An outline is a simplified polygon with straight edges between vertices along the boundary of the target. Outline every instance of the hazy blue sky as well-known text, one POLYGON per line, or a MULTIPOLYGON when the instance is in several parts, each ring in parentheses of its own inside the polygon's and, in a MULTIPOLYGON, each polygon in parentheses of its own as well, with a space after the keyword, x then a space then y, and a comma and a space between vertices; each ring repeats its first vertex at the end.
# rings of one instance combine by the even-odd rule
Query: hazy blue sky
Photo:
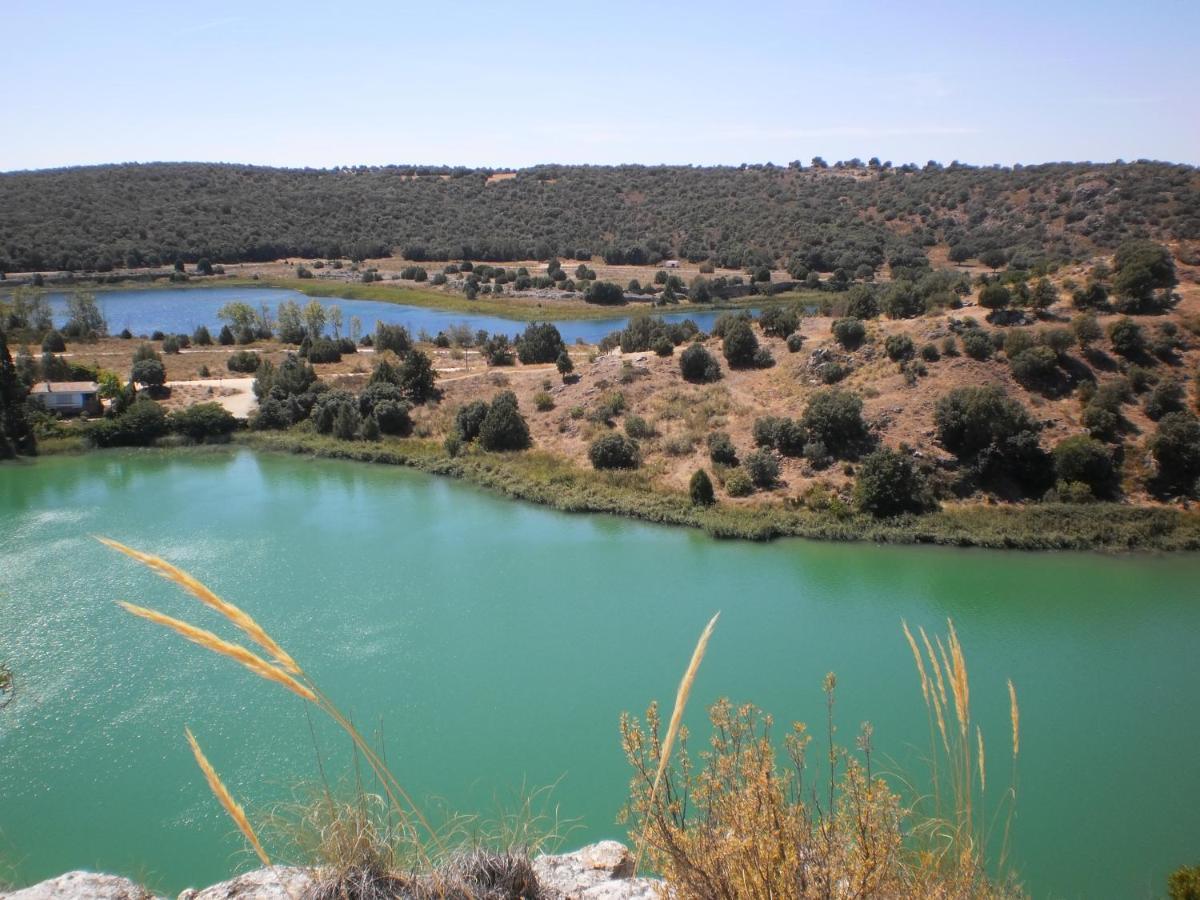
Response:
POLYGON ((7 88, 0 128, 0 170, 121 161, 216 160, 299 166, 402 162, 521 166, 545 162, 738 163, 880 156, 895 161, 1025 162, 1151 158, 1200 163, 1200 0, 1051 0, 825 3, 748 0, 727 3, 579 2, 286 3, 3 0, 0 81, 7 88))

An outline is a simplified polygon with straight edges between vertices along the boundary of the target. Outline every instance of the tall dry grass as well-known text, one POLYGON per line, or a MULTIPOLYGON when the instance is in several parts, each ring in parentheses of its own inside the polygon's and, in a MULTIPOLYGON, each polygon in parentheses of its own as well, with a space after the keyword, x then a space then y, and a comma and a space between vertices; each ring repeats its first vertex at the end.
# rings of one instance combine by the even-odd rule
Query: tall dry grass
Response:
MULTIPOLYGON (((381 817, 372 815, 372 801, 357 777, 355 799, 348 803, 337 800, 327 784, 311 814, 325 823, 317 832, 325 847, 324 857, 362 862, 368 845, 373 846, 371 862, 381 861, 384 851, 394 863, 402 852, 406 865, 418 864, 430 872, 450 858, 445 830, 433 827, 376 751, 353 724, 316 685, 304 669, 249 613, 221 598, 195 578, 162 559, 106 538, 98 538, 103 544, 135 560, 186 591, 241 632, 260 653, 196 625, 149 608, 122 601, 118 605, 133 616, 149 621, 242 667, 262 679, 287 689, 310 707, 329 717, 350 739, 358 759, 364 760, 383 792, 381 817)), ((211 791, 262 862, 270 866, 270 859, 241 806, 231 796, 189 729, 186 739, 211 791)))
MULTIPOLYGON (((808 757, 813 736, 798 722, 782 740, 786 762, 778 763, 772 718, 752 706, 719 701, 709 711, 713 735, 698 760, 688 751, 686 733, 669 725, 664 738, 658 705, 650 705, 644 725, 628 715, 621 717, 622 746, 634 772, 625 816, 651 867, 664 875, 677 900, 740 898, 782 900, 842 897, 1002 898, 1022 895, 1006 872, 1007 839, 1015 801, 1015 763, 1019 747, 1019 711, 1011 681, 1013 780, 993 812, 987 812, 986 747, 982 730, 970 717, 971 688, 963 647, 951 622, 945 639, 919 631, 924 654, 905 623, 902 630, 913 651, 929 722, 934 807, 927 810, 924 796, 908 802, 874 769, 873 730, 865 723, 851 751, 834 741, 836 677, 826 676, 825 764, 813 777, 808 757), (1004 843, 997 865, 1000 877, 989 877, 985 862, 993 823, 1004 810, 1004 843), (673 757, 670 739, 680 733, 673 757)), ((690 665, 684 682, 695 678, 695 665, 690 665)))

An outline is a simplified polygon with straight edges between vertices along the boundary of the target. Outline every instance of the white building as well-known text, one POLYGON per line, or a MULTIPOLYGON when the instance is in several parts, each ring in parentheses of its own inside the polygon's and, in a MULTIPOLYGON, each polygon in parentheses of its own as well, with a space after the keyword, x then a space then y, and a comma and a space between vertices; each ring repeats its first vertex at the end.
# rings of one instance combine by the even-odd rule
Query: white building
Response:
POLYGON ((67 414, 77 414, 85 412, 95 415, 101 413, 101 406, 98 394, 99 386, 94 382, 39 382, 31 388, 30 396, 39 402, 49 411, 67 414))

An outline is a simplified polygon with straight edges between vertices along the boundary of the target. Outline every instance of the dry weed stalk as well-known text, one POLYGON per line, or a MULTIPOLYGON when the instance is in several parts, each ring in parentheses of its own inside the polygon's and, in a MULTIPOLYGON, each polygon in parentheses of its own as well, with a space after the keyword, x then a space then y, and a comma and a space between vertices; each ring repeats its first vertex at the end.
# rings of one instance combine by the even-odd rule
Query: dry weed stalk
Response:
MULTIPOLYGON (((158 557, 138 551, 110 539, 98 537, 99 541, 146 566, 159 575, 182 587, 205 605, 219 613, 271 656, 275 664, 270 663, 243 646, 226 640, 209 631, 151 609, 123 602, 118 605, 133 615, 154 622, 211 651, 238 663, 260 677, 285 687, 329 716, 349 737, 383 787, 393 811, 399 818, 404 834, 417 849, 423 862, 429 864, 430 858, 414 821, 423 829, 428 841, 444 852, 445 848, 441 838, 377 753, 368 743, 353 724, 317 687, 295 660, 251 617, 239 608, 221 598, 195 578, 158 557)), ((241 821, 230 810, 230 814, 243 833, 244 812, 241 821)), ((207 778, 211 769, 201 765, 207 778)))
MULTIPOLYGON (((701 634, 679 686, 666 735, 662 743, 660 756, 651 793, 651 804, 658 794, 664 773, 669 763, 671 752, 681 726, 683 714, 697 673, 706 651, 708 643, 720 615, 719 611, 710 620, 701 634)), ((634 871, 638 871, 645 842, 644 830, 637 842, 634 871)))
POLYGON ((212 792, 243 835, 251 845, 265 866, 272 867, 271 862, 249 821, 242 806, 236 802, 204 754, 190 729, 185 729, 185 734, 196 761, 203 774, 212 792))
MULTIPOLYGON (((798 722, 784 741, 790 766, 777 766, 771 719, 750 705, 736 707, 724 699, 710 709, 713 732, 709 748, 695 767, 688 754, 686 737, 669 753, 656 703, 649 706, 644 726, 626 714, 621 723, 623 748, 634 771, 625 817, 631 826, 630 835, 644 847, 649 866, 665 875, 670 895, 678 900, 711 900, 715 898, 770 900, 846 897, 999 898, 1022 896, 1010 882, 989 880, 984 863, 986 832, 979 825, 987 779, 982 727, 971 728, 970 687, 963 648, 952 625, 944 642, 920 630, 920 641, 905 624, 903 630, 917 667, 929 722, 932 772, 949 780, 948 800, 954 809, 927 815, 920 805, 905 808, 898 793, 872 771, 872 729, 865 723, 853 752, 833 742, 835 677, 826 676, 828 751, 828 785, 804 785, 810 736, 798 722), (949 763, 941 770, 936 762, 943 751, 949 763)), ((1016 749, 1015 690, 1011 689, 1016 749)))

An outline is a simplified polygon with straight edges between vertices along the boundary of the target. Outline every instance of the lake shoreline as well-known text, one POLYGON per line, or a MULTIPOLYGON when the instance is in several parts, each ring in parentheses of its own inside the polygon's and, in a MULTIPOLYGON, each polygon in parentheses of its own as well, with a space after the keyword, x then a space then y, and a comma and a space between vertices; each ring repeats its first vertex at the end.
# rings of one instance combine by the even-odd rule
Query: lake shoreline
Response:
MULTIPOLYGON (((347 442, 312 434, 273 432, 239 432, 229 443, 155 447, 156 452, 175 453, 218 452, 241 448, 261 452, 397 466, 458 480, 506 497, 565 512, 607 514, 650 523, 699 529, 713 538, 765 542, 787 537, 830 542, 949 546, 997 550, 1098 552, 1104 554, 1194 552, 1200 550, 1200 512, 1105 503, 1081 504, 1042 503, 1019 506, 963 505, 918 515, 910 514, 881 520, 862 513, 822 511, 779 504, 693 506, 686 495, 652 486, 635 472, 601 472, 585 470, 560 457, 535 450, 509 454, 472 451, 454 458, 446 454, 439 441, 418 438, 386 439, 380 442, 347 442)), ((75 437, 43 443, 42 453, 47 456, 94 452, 75 437)))
POLYGON ((655 306, 652 302, 611 305, 590 304, 582 300, 543 300, 535 297, 509 296, 503 301, 477 298, 472 301, 462 294, 383 283, 332 282, 317 279, 257 278, 234 276, 205 276, 204 283, 130 280, 117 283, 91 283, 49 284, 37 289, 52 293, 68 293, 81 290, 100 294, 121 291, 198 290, 218 288, 255 290, 260 289, 292 290, 309 297, 356 300, 417 307, 466 315, 482 315, 508 319, 514 322, 600 320, 644 313, 655 314, 741 310, 799 303, 819 304, 823 295, 820 291, 795 291, 770 295, 754 295, 738 299, 696 304, 685 301, 669 306, 655 306))

